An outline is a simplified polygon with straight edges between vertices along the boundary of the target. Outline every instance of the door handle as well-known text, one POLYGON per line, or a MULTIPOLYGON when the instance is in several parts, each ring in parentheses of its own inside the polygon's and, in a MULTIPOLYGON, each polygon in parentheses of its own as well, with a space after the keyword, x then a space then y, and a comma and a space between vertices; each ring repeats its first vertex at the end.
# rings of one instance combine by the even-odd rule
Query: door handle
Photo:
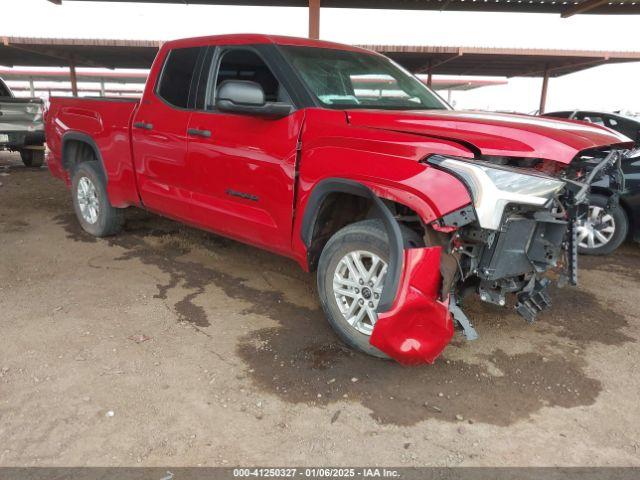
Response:
POLYGON ((132 125, 136 128, 148 130, 152 130, 153 128, 153 124, 144 122, 136 122, 132 125))
POLYGON ((206 138, 210 138, 212 134, 211 131, 207 130, 203 130, 191 128, 190 127, 187 131, 188 135, 193 136, 197 136, 206 138))

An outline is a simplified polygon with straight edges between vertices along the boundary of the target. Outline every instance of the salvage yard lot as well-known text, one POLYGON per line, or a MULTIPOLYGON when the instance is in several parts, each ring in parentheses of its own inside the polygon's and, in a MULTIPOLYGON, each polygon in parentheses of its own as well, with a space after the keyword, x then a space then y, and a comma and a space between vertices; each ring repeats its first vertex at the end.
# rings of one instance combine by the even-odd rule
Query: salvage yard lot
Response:
POLYGON ((581 258, 580 288, 553 289, 554 306, 531 327, 511 311, 471 302, 466 309, 482 337, 471 344, 458 335, 433 366, 410 368, 353 353, 341 345, 325 321, 316 300, 314 279, 289 260, 134 209, 127 213, 127 226, 120 236, 99 240, 84 233, 76 222, 68 192, 45 169, 24 169, 15 154, 0 153, 0 466, 68 465, 421 465, 640 465, 640 376, 638 372, 640 352, 640 246, 628 243, 610 258, 581 258))

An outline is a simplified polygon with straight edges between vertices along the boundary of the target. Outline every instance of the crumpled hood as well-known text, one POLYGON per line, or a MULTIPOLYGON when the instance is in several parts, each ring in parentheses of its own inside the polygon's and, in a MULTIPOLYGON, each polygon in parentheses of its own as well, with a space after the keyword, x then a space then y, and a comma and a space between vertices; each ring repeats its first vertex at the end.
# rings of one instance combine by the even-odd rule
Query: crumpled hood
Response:
POLYGON ((463 111, 419 111, 351 110, 347 112, 350 124, 355 126, 405 132, 457 142, 483 155, 540 158, 568 164, 581 151, 594 148, 615 145, 630 148, 633 144, 629 138, 608 128, 572 121, 524 115, 463 111))

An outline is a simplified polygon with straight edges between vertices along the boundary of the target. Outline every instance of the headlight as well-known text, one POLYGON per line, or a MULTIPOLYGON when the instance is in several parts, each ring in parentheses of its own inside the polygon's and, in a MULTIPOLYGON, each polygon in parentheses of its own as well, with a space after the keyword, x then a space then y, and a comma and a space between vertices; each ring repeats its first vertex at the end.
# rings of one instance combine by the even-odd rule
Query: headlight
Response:
POLYGON ((481 227, 494 230, 499 228, 505 206, 510 203, 514 203, 538 206, 543 206, 566 185, 562 181, 542 175, 523 173, 514 169, 496 166, 483 162, 458 159, 436 155, 428 158, 428 162, 452 173, 463 181, 471 192, 477 217, 481 227))

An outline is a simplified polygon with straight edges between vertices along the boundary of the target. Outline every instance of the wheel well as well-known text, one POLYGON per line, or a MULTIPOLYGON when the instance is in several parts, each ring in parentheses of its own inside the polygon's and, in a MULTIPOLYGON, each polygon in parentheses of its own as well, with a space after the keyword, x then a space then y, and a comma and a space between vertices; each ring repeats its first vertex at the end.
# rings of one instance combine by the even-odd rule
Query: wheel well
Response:
MULTIPOLYGON (((372 200, 358 195, 342 192, 333 192, 326 196, 319 207, 317 215, 312 232, 311 240, 308 250, 309 267, 312 272, 316 270, 321 253, 329 239, 342 228, 350 224, 370 218, 377 218, 379 215, 372 200)), ((417 214, 407 206, 391 201, 382 199, 384 203, 391 212, 396 220, 401 225, 417 232, 422 239, 424 233, 424 227, 417 214)))
POLYGON ((82 139, 70 138, 72 139, 65 139, 63 143, 61 160, 62 158, 62 164, 65 169, 72 172, 76 165, 88 161, 99 161, 100 166, 104 175, 104 170, 101 159, 96 150, 95 146, 82 139))

